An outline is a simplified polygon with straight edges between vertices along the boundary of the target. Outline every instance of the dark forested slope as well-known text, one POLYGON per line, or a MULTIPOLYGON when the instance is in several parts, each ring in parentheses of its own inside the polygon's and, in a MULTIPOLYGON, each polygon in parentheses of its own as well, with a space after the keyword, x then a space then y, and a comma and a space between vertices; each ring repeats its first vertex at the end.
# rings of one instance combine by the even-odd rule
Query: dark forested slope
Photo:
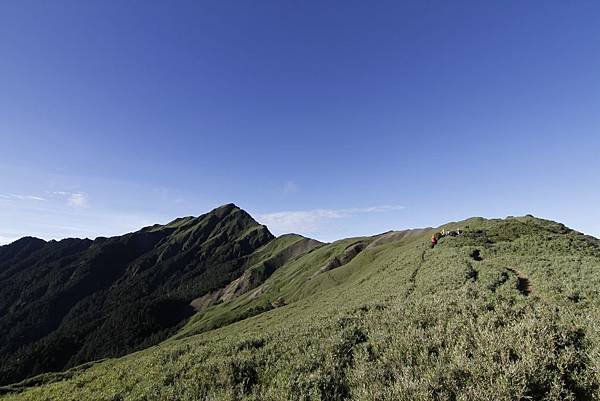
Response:
POLYGON ((248 214, 231 203, 199 217, 180 218, 166 225, 156 225, 122 236, 92 240, 70 239, 48 242, 35 238, 27 237, 0 248, 0 339, 0 383, 11 383, 42 372, 64 369, 84 362, 109 356, 122 355, 164 339, 193 312, 189 301, 223 287, 243 274, 251 254, 274 238, 265 226, 260 225, 248 214))

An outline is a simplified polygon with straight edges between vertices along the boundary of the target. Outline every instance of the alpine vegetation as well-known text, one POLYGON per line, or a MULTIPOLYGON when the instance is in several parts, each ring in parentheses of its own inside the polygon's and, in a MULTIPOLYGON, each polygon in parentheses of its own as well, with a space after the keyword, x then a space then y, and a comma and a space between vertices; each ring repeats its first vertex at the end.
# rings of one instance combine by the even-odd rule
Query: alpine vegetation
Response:
POLYGON ((552 400, 600 400, 600 241, 556 223, 531 216, 489 220, 474 218, 434 228, 399 231, 323 243, 293 234, 276 237, 231 203, 198 218, 188 217, 116 238, 49 242, 28 238, 0 248, 0 273, 3 400, 552 400))

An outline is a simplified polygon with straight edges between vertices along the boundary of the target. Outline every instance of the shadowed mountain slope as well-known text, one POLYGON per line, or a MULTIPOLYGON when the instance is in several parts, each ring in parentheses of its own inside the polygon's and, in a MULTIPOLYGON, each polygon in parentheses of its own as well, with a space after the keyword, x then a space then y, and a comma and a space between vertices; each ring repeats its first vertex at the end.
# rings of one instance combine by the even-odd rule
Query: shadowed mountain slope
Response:
POLYGON ((270 231, 233 204, 228 204, 199 217, 180 218, 166 225, 156 225, 122 236, 92 240, 69 239, 48 242, 34 238, 23 238, 9 245, 0 247, 0 339, 0 381, 7 383, 40 373, 70 367, 93 359, 121 355, 155 343, 165 338, 194 311, 189 304, 191 300, 229 284, 244 273, 253 252, 274 239, 270 231))

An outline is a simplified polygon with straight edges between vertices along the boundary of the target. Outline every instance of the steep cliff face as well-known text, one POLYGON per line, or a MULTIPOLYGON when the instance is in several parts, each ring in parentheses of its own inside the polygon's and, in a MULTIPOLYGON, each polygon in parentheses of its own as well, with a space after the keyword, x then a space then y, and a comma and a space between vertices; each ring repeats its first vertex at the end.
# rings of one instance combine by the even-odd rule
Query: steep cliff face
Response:
POLYGON ((69 239, 49 242, 29 237, 0 248, 0 338, 0 383, 14 382, 39 373, 67 368, 86 361, 124 354, 156 343, 165 338, 194 311, 189 304, 194 299, 227 285, 241 276, 249 265, 248 261, 252 253, 275 238, 272 234, 245 212, 230 203, 201 216, 180 218, 166 225, 156 225, 122 236, 92 240, 69 239))

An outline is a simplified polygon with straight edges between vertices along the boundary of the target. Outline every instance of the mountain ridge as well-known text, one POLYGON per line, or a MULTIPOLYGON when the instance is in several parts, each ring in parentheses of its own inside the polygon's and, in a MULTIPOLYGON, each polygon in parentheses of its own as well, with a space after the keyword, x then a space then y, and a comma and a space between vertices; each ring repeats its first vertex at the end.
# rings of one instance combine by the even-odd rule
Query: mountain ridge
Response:
MULTIPOLYGON (((600 395, 599 366, 600 336, 593 326, 600 316, 600 241, 558 223, 529 216, 500 219, 472 218, 431 228, 387 232, 376 236, 348 238, 325 244, 297 236, 281 236, 265 242, 249 254, 245 268, 235 279, 233 274, 210 298, 164 337, 158 345, 120 358, 112 358, 72 368, 61 373, 47 373, 4 388, 8 400, 205 399, 284 400, 309 394, 315 399, 449 400, 460 399, 485 400, 489 399, 594 400, 600 395), (237 281, 246 274, 260 279, 236 293, 237 281), (453 234, 440 237, 436 246, 431 246, 431 235, 442 230, 453 234), (296 254, 293 244, 311 244, 296 254), (269 264, 283 253, 286 257, 273 265, 269 264), (226 292, 236 296, 220 297, 226 292)), ((233 224, 227 238, 238 239, 249 233, 261 233, 260 227, 233 224)), ((204 242, 211 250, 228 245, 219 229, 214 235, 203 233, 204 242)), ((176 242, 182 247, 190 238, 180 232, 176 242)), ((190 221, 175 219, 171 228, 185 226, 190 221)), ((165 246, 160 253, 180 252, 165 246)))
POLYGON ((7 341, 0 348, 0 354, 4 356, 0 371, 4 383, 47 371, 69 367, 89 360, 118 355, 152 344, 167 336, 170 330, 194 312, 189 306, 191 299, 227 284, 243 273, 245 260, 252 252, 275 238, 265 226, 259 224, 248 214, 233 204, 226 204, 198 217, 178 218, 164 225, 153 225, 121 236, 49 241, 27 237, 0 248, 0 332, 7 341), (109 316, 122 316, 126 308, 134 321, 127 327, 118 327, 131 320, 109 316), (195 277, 203 277, 204 283, 194 284, 195 277), (15 367, 10 363, 16 360, 21 362, 15 367), (119 334, 109 339, 111 332, 119 334))

